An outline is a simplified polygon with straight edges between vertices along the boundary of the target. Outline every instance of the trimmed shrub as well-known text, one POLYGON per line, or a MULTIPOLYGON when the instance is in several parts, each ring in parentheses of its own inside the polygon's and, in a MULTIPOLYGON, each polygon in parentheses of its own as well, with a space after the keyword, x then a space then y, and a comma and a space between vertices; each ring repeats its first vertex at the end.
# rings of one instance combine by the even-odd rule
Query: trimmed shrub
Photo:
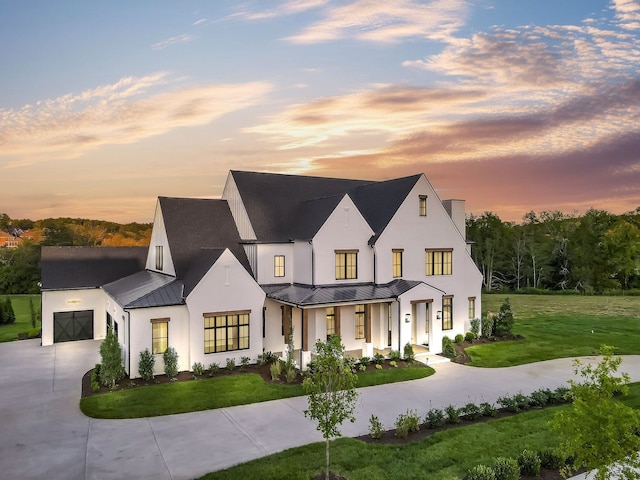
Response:
POLYGON ((496 480, 518 480, 520 475, 518 462, 514 458, 497 457, 494 462, 493 468, 496 480))
POLYGON ((226 358, 226 369, 230 371, 232 371, 235 367, 236 366, 235 359, 233 358, 226 358))
POLYGON ((427 428, 432 429, 436 428, 443 425, 445 421, 445 414, 443 410, 439 409, 430 409, 427 413, 425 419, 424 424, 427 428))
POLYGON ((374 363, 378 365, 381 365, 384 360, 384 355, 383 355, 380 353, 376 353, 373 358, 374 363))
POLYGON ((454 336, 454 341, 456 344, 460 344, 464 342, 464 335, 462 334, 458 334, 454 336))
POLYGON ((549 398, 550 402, 548 403, 560 404, 572 401, 571 392, 569 388, 565 386, 560 386, 554 390, 552 394, 549 398))
POLYGON ((542 467, 549 469, 559 469, 565 465, 565 457, 559 452, 553 448, 547 447, 538 453, 542 467))
POLYGON ((370 364, 371 360, 368 356, 364 356, 359 359, 360 366, 361 365, 367 366, 370 364))
POLYGON ((363 372, 367 370, 367 365, 363 364, 360 364, 359 369, 362 373, 363 372))
POLYGON ((461 410, 461 414, 465 420, 470 420, 468 421, 474 420, 482 416, 482 412, 479 406, 473 403, 467 403, 461 410))
POLYGON ((496 480, 495 473, 492 467, 484 465, 477 465, 468 471, 463 480, 496 480))
POLYGON ((484 317, 481 324, 482 336, 486 338, 489 338, 494 336, 494 321, 493 317, 487 316, 485 317, 484 317))
POLYGON ((549 399, 548 390, 539 389, 533 392, 529 396, 529 402, 530 406, 535 407, 544 407, 549 403, 549 399))
POLYGON ((398 361, 401 359, 401 355, 400 351, 392 350, 390 350, 389 355, 388 355, 390 360, 393 361, 398 361))
POLYGON ((471 333, 475 334, 475 338, 478 338, 480 335, 480 320, 477 318, 475 318, 470 320, 471 333))
POLYGON ((202 363, 198 362, 194 362, 194 363, 192 366, 192 370, 194 375, 197 376, 202 376, 204 371, 204 367, 203 367, 202 363))
POLYGON ((113 388, 118 380, 124 377, 125 371, 122 362, 122 354, 120 345, 116 337, 110 329, 100 346, 101 363, 100 374, 100 381, 106 386, 113 388))
POLYGON ((465 341, 472 343, 476 338, 476 335, 471 331, 465 333, 465 341))
POLYGON ((533 451, 525 449, 518 457, 517 460, 519 467, 521 476, 532 476, 530 477, 538 476, 540 473, 541 462, 539 457, 537 453, 533 451))
POLYGON ((175 380, 177 376, 178 372, 178 355, 173 347, 168 347, 163 354, 164 368, 165 373, 171 380, 175 380))
POLYGON ((504 396, 498 398, 497 403, 505 410, 509 412, 516 412, 520 411, 520 404, 518 400, 517 396, 504 396))
POLYGON ((389 363, 390 366, 396 368, 397 368, 398 364, 397 366, 397 361, 393 360, 392 359, 389 363))
POLYGON ((482 416, 489 417, 495 417, 497 413, 497 410, 493 404, 486 402, 482 402, 479 406, 482 416))
POLYGON ((445 408, 444 413, 445 411, 446 419, 447 423, 454 424, 460 423, 460 410, 454 406, 450 405, 445 408))
POLYGON ((383 428, 382 424, 377 416, 371 415, 369 422, 369 427, 370 437, 374 439, 381 439, 383 432, 383 428))
POLYGON ((520 410, 527 410, 530 406, 531 402, 530 397, 521 393, 517 393, 513 398, 517 405, 519 411, 520 410))
POLYGON ((496 316, 494 320, 494 324, 493 329, 496 336, 500 337, 511 336, 512 328, 514 323, 514 319, 509 300, 510 299, 506 298, 500 308, 499 312, 496 316))
POLYGON ((140 376, 146 382, 150 381, 154 379, 154 372, 155 358, 149 350, 148 348, 140 352, 138 368, 140 376))
POLYGON ((209 366, 208 371, 209 369, 209 376, 212 376, 219 371, 219 366, 216 362, 212 362, 209 366))
POLYGON ((443 354, 445 356, 449 358, 451 358, 455 357, 455 350, 453 346, 452 342, 450 338, 446 336, 444 336, 442 340, 443 354))
POLYGON ((382 365, 380 364, 376 364, 375 367, 378 370, 382 370, 382 365))
POLYGON ((404 358, 407 362, 411 362, 415 360, 415 354, 412 346, 410 342, 406 343, 403 350, 404 358))
POLYGON ((246 356, 242 356, 241 359, 241 369, 245 370, 249 365, 250 363, 250 357, 246 356))
POLYGON ((404 414, 400 414, 396 420, 395 424, 396 434, 399 438, 406 438, 409 432, 418 432, 420 427, 420 420, 415 410, 407 410, 404 414))

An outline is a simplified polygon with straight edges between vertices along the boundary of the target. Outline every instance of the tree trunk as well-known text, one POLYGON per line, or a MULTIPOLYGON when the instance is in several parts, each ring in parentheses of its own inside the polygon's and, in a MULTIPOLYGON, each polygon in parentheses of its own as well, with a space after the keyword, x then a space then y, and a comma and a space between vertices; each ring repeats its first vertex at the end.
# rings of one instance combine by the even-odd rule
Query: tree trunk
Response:
POLYGON ((329 480, 329 440, 327 437, 326 442, 326 447, 325 451, 326 461, 325 480, 329 480))

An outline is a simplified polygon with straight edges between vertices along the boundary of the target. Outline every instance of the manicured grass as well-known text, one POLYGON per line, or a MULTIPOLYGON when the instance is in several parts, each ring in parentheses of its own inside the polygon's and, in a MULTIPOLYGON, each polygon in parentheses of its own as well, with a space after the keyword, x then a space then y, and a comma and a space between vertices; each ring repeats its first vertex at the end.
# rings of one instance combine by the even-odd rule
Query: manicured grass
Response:
MULTIPOLYGON (((541 410, 535 410, 509 417, 437 433, 421 441, 401 445, 389 444, 373 444, 347 438, 333 441, 330 450, 331 470, 352 480, 424 479, 445 480, 453 477, 462 478, 469 469, 478 464, 491 464, 497 456, 516 457, 525 448, 538 451, 548 447, 557 447, 561 441, 559 434, 551 430, 548 423, 559 409, 571 407, 567 405, 541 410)), ((257 480, 281 479, 307 480, 324 469, 324 443, 316 443, 292 449, 227 469, 205 475, 201 479, 212 480, 230 479, 257 480)), ((631 384, 631 395, 622 400, 633 406, 638 406, 627 399, 640 396, 640 383, 631 384)))
MULTIPOLYGON (((41 309, 40 295, 8 295, 11 299, 12 304, 16 317, 16 323, 7 325, 0 325, 0 342, 12 341, 17 339, 19 333, 27 333, 32 330, 29 303, 29 299, 32 298, 37 315, 36 328, 41 328, 40 317, 40 307, 41 309)), ((7 295, 0 295, 0 300, 4 301, 7 295)))
MULTIPOLYGON (((466 350, 472 360, 471 365, 482 367, 500 367, 516 365, 563 357, 583 356, 597 354, 602 343, 615 346, 617 354, 640 354, 640 344, 637 340, 637 334, 640 330, 640 297, 627 297, 544 295, 510 295, 509 298, 515 318, 513 333, 525 337, 524 341, 503 342, 473 346, 466 350)), ((492 311, 496 313, 507 295, 491 294, 482 296, 483 312, 492 311)))
MULTIPOLYGON (((280 384, 265 382, 259 374, 246 374, 223 376, 213 378, 140 387, 82 398, 79 405, 85 415, 96 418, 123 419, 166 415, 241 405, 303 395, 302 385, 280 384)), ((358 373, 358 386, 369 386, 427 377, 433 374, 435 370, 425 366, 410 367, 358 373)))

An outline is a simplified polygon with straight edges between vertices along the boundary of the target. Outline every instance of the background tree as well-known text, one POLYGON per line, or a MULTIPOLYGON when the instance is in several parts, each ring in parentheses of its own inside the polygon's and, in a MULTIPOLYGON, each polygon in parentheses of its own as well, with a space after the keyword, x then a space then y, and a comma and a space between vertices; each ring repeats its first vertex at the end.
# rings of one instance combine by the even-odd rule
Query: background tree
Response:
POLYGON ((572 463, 563 469, 563 473, 566 477, 576 470, 583 467, 596 470, 595 480, 604 480, 612 478, 612 473, 618 473, 616 478, 637 479, 640 475, 633 470, 640 468, 640 459, 637 454, 640 449, 640 416, 638 412, 613 398, 616 393, 628 394, 629 376, 625 373, 616 377, 622 358, 613 356, 613 346, 601 346, 601 353, 603 357, 597 365, 585 364, 578 360, 574 361, 574 372, 581 380, 570 380, 570 391, 574 401, 570 408, 561 410, 552 421, 552 426, 565 438, 560 448, 565 457, 574 459, 572 463))
POLYGON ((317 422, 317 430, 321 432, 326 443, 325 454, 326 465, 325 472, 325 479, 329 480, 329 442, 331 438, 339 437, 341 434, 338 428, 345 420, 355 421, 354 413, 357 396, 355 386, 357 377, 352 371, 344 356, 344 348, 338 335, 333 335, 325 342, 318 340, 315 345, 316 355, 314 362, 314 367, 305 379, 303 384, 304 390, 308 395, 308 409, 304 411, 305 415, 317 422))
POLYGON ((107 334, 100 346, 101 363, 100 370, 100 378, 103 384, 111 388, 115 386, 116 382, 122 378, 125 372, 122 362, 122 353, 120 345, 117 338, 111 329, 108 329, 107 334))

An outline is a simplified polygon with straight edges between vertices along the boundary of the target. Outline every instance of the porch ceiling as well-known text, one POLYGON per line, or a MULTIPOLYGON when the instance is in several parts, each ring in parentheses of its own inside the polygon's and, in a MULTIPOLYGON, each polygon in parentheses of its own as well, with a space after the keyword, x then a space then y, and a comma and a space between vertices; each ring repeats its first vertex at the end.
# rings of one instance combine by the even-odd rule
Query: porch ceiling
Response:
POLYGON ((380 285, 371 283, 359 284, 314 286, 297 284, 283 285, 262 285, 263 289, 269 298, 299 307, 305 307, 346 303, 354 303, 394 299, 423 282, 397 279, 389 283, 380 285))

